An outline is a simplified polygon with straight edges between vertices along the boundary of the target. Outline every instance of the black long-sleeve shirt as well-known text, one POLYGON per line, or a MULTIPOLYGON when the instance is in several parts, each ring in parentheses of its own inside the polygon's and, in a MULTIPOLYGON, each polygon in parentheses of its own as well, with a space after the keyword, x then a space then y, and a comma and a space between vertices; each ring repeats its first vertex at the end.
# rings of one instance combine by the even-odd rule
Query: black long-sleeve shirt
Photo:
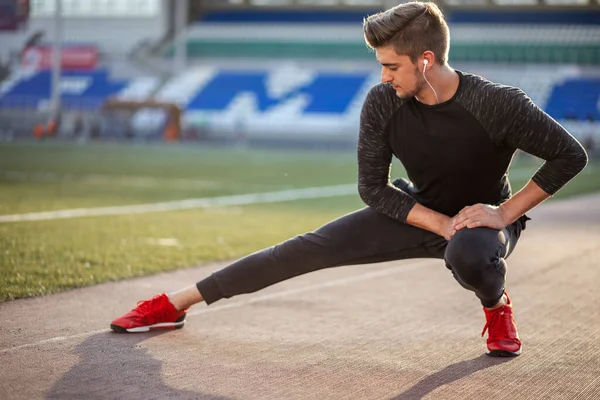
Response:
POLYGON ((365 100, 361 114, 358 148, 358 177, 359 193, 364 202, 377 211, 404 223, 415 202, 449 216, 454 216, 465 206, 479 203, 499 205, 511 197, 511 189, 508 177, 508 169, 515 151, 519 149, 546 160, 531 179, 550 195, 555 193, 587 165, 587 156, 582 146, 560 125, 535 105, 521 89, 493 83, 478 76, 457 71, 460 81, 457 92, 449 101, 435 105, 424 105, 414 98, 400 99, 390 85, 380 83, 371 89, 365 100), (401 161, 415 189, 409 194, 390 184, 391 156, 395 156, 401 161))

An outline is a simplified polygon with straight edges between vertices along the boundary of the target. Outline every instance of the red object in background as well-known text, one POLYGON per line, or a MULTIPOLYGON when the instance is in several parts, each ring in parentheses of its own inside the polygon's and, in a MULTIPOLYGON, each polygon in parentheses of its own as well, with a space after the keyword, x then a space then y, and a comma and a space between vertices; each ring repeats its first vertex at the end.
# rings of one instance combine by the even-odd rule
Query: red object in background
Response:
POLYGON ((40 123, 39 123, 35 125, 33 130, 34 136, 35 138, 39 140, 43 139, 44 135, 44 125, 40 123))
MULTIPOLYGON (((93 70, 97 67, 99 54, 97 46, 89 45, 63 45, 61 60, 62 58, 61 68, 65 70, 73 70, 84 71, 93 70)), ((31 46, 25 49, 22 54, 21 63, 24 68, 31 68, 39 70, 47 70, 52 68, 52 46, 46 45, 39 45, 37 46, 31 46)))

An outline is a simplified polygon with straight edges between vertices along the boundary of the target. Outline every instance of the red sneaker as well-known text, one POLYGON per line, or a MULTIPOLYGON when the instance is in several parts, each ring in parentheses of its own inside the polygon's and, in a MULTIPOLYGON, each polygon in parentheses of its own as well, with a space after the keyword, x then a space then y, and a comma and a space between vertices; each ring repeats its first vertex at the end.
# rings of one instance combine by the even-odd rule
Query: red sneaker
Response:
POLYGON ((120 317, 112 321, 110 326, 113 331, 121 333, 128 333, 146 332, 156 329, 179 329, 183 327, 187 310, 178 311, 169 300, 166 293, 162 293, 149 300, 140 301, 134 309, 120 317))
POLYGON ((496 357, 513 357, 521 354, 521 342, 519 338, 516 325, 513 316, 513 306, 506 292, 507 304, 494 310, 484 309, 486 319, 486 323, 482 332, 482 337, 488 329, 487 349, 486 354, 496 357))

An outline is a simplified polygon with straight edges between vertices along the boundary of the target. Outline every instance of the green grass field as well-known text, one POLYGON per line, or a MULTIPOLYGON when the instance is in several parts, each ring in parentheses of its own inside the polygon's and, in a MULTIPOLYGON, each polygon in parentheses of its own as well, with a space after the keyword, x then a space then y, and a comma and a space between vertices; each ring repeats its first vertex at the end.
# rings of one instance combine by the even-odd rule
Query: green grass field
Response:
MULTIPOLYGON (((315 228, 334 218, 363 206, 357 194, 336 197, 230 207, 222 207, 126 215, 0 223, 0 301, 47 294, 71 288, 191 266, 211 261, 233 259, 315 228)), ((167 201, 356 183, 355 152, 221 149, 179 145, 79 144, 49 143, 0 143, 0 216, 45 211, 152 203, 167 201)), ((556 198, 600 190, 600 180, 595 174, 597 165, 593 164, 558 194, 556 198)), ((519 189, 540 164, 538 160, 527 158, 513 164, 513 189, 519 189)), ((402 167, 394 165, 393 176, 403 176, 402 167)), ((190 276, 190 284, 203 277, 190 276)))

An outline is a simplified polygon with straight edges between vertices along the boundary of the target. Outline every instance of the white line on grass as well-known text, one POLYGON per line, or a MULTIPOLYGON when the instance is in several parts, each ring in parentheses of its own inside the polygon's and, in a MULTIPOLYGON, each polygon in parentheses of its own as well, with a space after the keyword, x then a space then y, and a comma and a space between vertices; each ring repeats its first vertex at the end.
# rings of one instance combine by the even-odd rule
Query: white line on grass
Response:
MULTIPOLYGON (((13 222, 64 219, 81 217, 122 215, 204 208, 233 206, 257 204, 332 197, 357 194, 357 184, 344 184, 332 186, 316 187, 260 193, 255 193, 206 198, 199 198, 184 200, 155 203, 119 206, 71 209, 43 212, 8 215, 0 216, 0 223, 13 222)), ((523 168, 510 171, 510 178, 519 179, 530 177, 533 169, 523 168)), ((592 168, 588 167, 583 173, 592 173, 592 168)))
MULTIPOLYGON (((411 262, 377 271, 364 273, 327 282, 315 284, 300 288, 285 290, 252 298, 245 300, 231 303, 227 303, 220 306, 213 306, 196 311, 187 313, 188 318, 204 314, 240 307, 259 302, 273 299, 312 291, 337 286, 341 286, 370 279, 383 277, 403 272, 411 271, 427 263, 431 263, 433 260, 418 260, 420 261, 411 262)), ((67 336, 60 336, 7 348, 1 349, 0 354, 8 353, 23 349, 50 343, 56 343, 102 333, 108 332, 108 329, 103 329, 67 336)))
POLYGON ((357 194, 357 184, 342 185, 286 190, 282 191, 236 195, 207 198, 201 198, 155 203, 121 206, 72 209, 0 216, 0 223, 11 222, 48 220, 95 216, 121 215, 203 208, 246 205, 255 204, 330 197, 357 194))

